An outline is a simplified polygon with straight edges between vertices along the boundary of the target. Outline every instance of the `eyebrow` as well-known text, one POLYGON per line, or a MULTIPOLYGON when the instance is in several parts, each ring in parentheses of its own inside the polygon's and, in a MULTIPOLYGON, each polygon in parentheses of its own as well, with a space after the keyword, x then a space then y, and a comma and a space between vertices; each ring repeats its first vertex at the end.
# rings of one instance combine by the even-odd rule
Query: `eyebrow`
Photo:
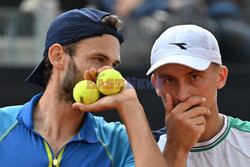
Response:
POLYGON ((157 77, 162 78, 169 77, 173 77, 173 76, 165 74, 159 74, 159 76, 157 77))
MULTIPOLYGON (((175 77, 174 76, 166 74, 159 74, 159 78, 171 77, 175 77)), ((192 71, 185 74, 186 76, 190 75, 194 73, 199 73, 203 71, 193 70, 192 71)))
MULTIPOLYGON (((99 56, 105 59, 110 60, 110 58, 109 57, 102 53, 94 53, 93 55, 99 56)), ((121 64, 121 61, 119 60, 117 60, 113 63, 111 64, 116 64, 117 66, 121 64)))
POLYGON ((199 73, 203 71, 193 70, 192 71, 186 74, 186 76, 190 75, 194 73, 199 73))

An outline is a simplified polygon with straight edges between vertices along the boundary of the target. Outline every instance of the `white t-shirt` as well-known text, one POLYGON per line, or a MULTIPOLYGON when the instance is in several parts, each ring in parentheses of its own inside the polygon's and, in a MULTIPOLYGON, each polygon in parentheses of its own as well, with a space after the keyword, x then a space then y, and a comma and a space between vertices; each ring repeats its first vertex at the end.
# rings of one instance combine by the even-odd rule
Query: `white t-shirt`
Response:
MULTIPOLYGON (((209 141, 197 143, 191 150, 188 156, 187 165, 189 167, 250 167, 250 122, 246 121, 243 121, 239 119, 228 116, 223 115, 224 119, 224 123, 223 127, 219 133, 211 139, 209 141)), ((166 142, 167 137, 166 133, 160 135, 157 142, 159 147, 162 152, 166 142)))

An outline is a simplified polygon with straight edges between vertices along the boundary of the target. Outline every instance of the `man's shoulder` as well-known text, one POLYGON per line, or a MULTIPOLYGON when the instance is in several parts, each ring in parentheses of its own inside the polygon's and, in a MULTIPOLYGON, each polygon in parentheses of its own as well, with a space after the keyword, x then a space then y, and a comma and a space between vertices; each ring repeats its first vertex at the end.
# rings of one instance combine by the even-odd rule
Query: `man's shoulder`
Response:
POLYGON ((250 132, 250 122, 248 121, 244 121, 238 118, 234 118, 230 116, 228 116, 228 117, 230 121, 230 127, 233 128, 237 129, 237 130, 246 132, 250 132))
POLYGON ((106 122, 104 118, 99 116, 93 116, 94 124, 95 129, 98 135, 105 135, 107 136, 116 134, 123 135, 128 135, 126 134, 126 130, 125 126, 122 123, 118 122, 106 122))
POLYGON ((14 106, 8 106, 0 108, 0 114, 6 114, 11 116, 12 115, 17 115, 18 111, 19 112, 23 105, 16 105, 14 106))
POLYGON ((6 119, 16 119, 16 115, 17 116, 19 112, 22 107, 22 105, 18 105, 16 106, 9 106, 1 108, 0 109, 0 122, 2 122, 6 119))
POLYGON ((242 148, 239 150, 244 150, 245 154, 247 151, 247 154, 250 158, 250 145, 248 144, 250 139, 250 123, 249 121, 245 121, 241 120, 242 119, 235 118, 228 116, 229 120, 230 131, 227 140, 236 148, 242 148))
POLYGON ((234 118, 230 116, 227 116, 229 121, 229 129, 227 130, 228 134, 224 136, 226 137, 225 138, 222 143, 221 146, 219 144, 218 147, 224 148, 222 149, 225 150, 232 150, 229 152, 233 152, 232 155, 236 156, 234 157, 241 155, 246 155, 244 156, 248 157, 248 162, 250 159, 250 147, 249 143, 250 137, 250 122, 248 121, 244 121, 238 118, 234 118))
POLYGON ((11 106, 0 108, 0 140, 5 133, 6 133, 18 122, 16 118, 19 112, 22 107, 22 105, 17 105, 19 106, 11 106))

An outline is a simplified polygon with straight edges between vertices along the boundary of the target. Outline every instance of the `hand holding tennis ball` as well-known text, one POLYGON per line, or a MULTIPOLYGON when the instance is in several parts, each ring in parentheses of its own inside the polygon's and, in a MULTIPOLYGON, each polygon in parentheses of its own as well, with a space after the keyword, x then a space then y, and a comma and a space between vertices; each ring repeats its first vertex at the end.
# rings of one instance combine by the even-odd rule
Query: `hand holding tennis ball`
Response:
POLYGON ((97 80, 97 84, 94 82, 90 80, 83 80, 77 83, 74 88, 73 91, 73 96, 76 102, 79 102, 85 104, 90 104, 95 102, 99 99, 100 95, 100 92, 105 95, 110 95, 118 93, 122 88, 124 84, 124 80, 121 74, 117 70, 111 69, 106 69, 102 71, 101 71, 98 76, 96 80, 97 80))
POLYGON ((79 102, 85 104, 89 104, 93 103, 99 99, 100 95, 100 94, 95 83, 93 81, 89 80, 83 80, 79 82, 78 82, 75 86, 73 90, 73 96, 76 102, 79 102))
POLYGON ((106 69, 99 73, 99 74, 96 80, 98 90, 103 94, 106 95, 110 95, 114 94, 119 93, 122 88, 124 84, 124 80, 122 76, 119 71, 118 71, 114 69, 106 69))

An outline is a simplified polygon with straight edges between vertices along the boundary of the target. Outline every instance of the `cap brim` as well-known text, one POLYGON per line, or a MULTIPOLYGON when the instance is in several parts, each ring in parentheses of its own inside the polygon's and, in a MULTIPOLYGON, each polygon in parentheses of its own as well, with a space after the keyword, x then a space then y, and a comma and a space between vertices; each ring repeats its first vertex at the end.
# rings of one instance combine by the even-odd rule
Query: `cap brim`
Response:
POLYGON ((45 88, 45 85, 43 77, 43 72, 42 63, 46 56, 44 56, 42 60, 35 68, 29 76, 27 77, 26 82, 27 82, 38 85, 44 88, 45 88))
POLYGON ((164 65, 169 64, 178 64, 186 66, 194 69, 199 71, 203 71, 207 69, 211 63, 211 61, 197 57, 185 55, 176 55, 172 56, 165 56, 167 57, 159 61, 152 65, 146 74, 147 75, 149 75, 158 68, 164 65))

